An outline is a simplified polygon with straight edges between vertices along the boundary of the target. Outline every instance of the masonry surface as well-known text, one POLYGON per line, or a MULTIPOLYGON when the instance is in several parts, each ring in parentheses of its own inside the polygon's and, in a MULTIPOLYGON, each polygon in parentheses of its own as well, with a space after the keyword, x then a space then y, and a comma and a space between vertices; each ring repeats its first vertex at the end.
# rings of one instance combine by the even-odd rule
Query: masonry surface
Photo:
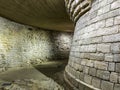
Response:
POLYGON ((71 82, 73 86, 77 88, 79 90, 89 90, 93 89, 98 90, 120 90, 120 74, 119 76, 120 70, 120 1, 118 0, 94 0, 92 3, 92 5, 90 11, 89 11, 81 17, 79 19, 76 24, 75 29, 72 45, 70 53, 69 60, 68 64, 66 68, 66 77, 68 80, 68 82, 71 82))
MULTIPOLYGON (((55 0, 57 1, 51 0, 51 2, 48 0, 41 0, 37 2, 37 0, 25 1, 22 5, 22 1, 15 0, 17 2, 11 2, 10 0, 8 4, 5 0, 0 2, 0 14, 17 22, 21 22, 23 24, 19 24, 1 17, 0 18, 0 72, 5 71, 10 68, 22 67, 33 64, 38 65, 43 62, 54 60, 69 60, 64 71, 64 80, 72 89, 69 90, 120 90, 120 0, 55 0), (13 5, 10 7, 6 7, 10 3, 13 5), (17 15, 13 14, 17 11, 21 11, 16 13, 17 15), (23 25, 24 24, 33 25, 31 26, 23 25), (21 9, 26 8, 25 11, 21 9), (32 26, 36 26, 37 27, 32 27, 32 26), (19 6, 19 8, 15 7, 19 6), (39 29, 44 28, 46 29, 39 29), (43 4, 43 9, 42 7, 43 4)), ((32 68, 34 73, 35 68, 32 68)), ((34 74, 38 76, 41 74, 34 74)), ((58 64, 57 69, 60 67, 58 64)), ((27 73, 24 69, 23 71, 27 73)), ((31 73, 28 71, 29 75, 31 73)))
POLYGON ((23 66, 27 64, 39 64, 39 63, 51 60, 67 60, 68 58, 70 48, 72 37, 72 33, 62 32, 52 31, 40 30, 42 29, 32 27, 19 24, 8 20, 1 17, 0 18, 0 71, 3 71, 11 67, 13 67, 14 68, 19 66, 19 67, 23 66))

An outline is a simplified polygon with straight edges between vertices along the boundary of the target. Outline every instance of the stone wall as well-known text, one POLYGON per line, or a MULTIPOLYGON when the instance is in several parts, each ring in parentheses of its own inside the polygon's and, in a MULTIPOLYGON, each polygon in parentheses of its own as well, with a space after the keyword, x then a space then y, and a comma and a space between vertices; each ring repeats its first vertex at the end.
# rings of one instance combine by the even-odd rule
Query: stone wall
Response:
POLYGON ((120 90, 120 43, 120 0, 93 0, 91 10, 89 11, 81 17, 79 19, 76 23, 76 25, 73 40, 70 54, 69 59, 68 65, 67 65, 65 74, 66 80, 67 81, 77 89, 80 90, 120 90))
POLYGON ((28 26, 19 24, 16 23, 8 20, 1 17, 0 18, 0 71, 3 71, 10 67, 15 67, 20 66, 20 67, 25 65, 28 64, 40 63, 44 61, 53 60, 60 60, 67 59, 69 54, 70 44, 71 46, 72 33, 63 32, 49 31, 41 30, 41 29, 28 26))
POLYGON ((77 22, 78 19, 84 14, 88 11, 90 10, 91 6, 92 0, 65 0, 65 6, 66 4, 67 11, 69 14, 71 20, 75 22, 77 22))

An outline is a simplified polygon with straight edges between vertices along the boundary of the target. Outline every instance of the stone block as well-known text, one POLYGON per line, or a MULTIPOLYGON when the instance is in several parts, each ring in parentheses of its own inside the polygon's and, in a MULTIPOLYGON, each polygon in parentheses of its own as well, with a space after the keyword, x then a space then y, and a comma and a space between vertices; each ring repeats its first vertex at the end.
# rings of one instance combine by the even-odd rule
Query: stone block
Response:
POLYGON ((83 73, 84 72, 86 74, 90 73, 89 72, 89 67, 85 66, 84 67, 83 73))
POLYGON ((84 45, 86 46, 81 46, 80 48, 80 52, 96 52, 96 45, 84 45))
POLYGON ((86 65, 86 66, 93 67, 94 65, 94 61, 90 60, 87 60, 86 65))
POLYGON ((79 79, 82 81, 84 81, 84 73, 82 72, 80 72, 79 79))
POLYGON ((84 90, 85 88, 85 86, 84 85, 79 83, 79 90, 84 90))
POLYGON ((120 53, 120 43, 113 43, 111 46, 111 52, 114 53, 120 53))
POLYGON ((77 71, 80 69, 78 68, 82 66, 76 63, 73 63, 73 66, 76 71, 77 71))
POLYGON ((92 77, 88 75, 85 75, 84 78, 84 82, 88 83, 86 84, 91 84, 92 82, 92 77))
POLYGON ((110 82, 106 81, 103 81, 102 79, 101 88, 103 90, 113 90, 113 86, 114 84, 110 82))
POLYGON ((108 68, 109 71, 115 71, 115 63, 114 62, 110 62, 108 68))
POLYGON ((93 77, 92 81, 92 85, 97 88, 100 88, 101 82, 101 80, 95 77, 93 77))
POLYGON ((81 73, 83 70, 84 65, 83 67, 83 65, 79 65, 78 69, 81 73))
MULTIPOLYGON (((97 32, 93 34, 96 36, 104 36, 118 33, 119 29, 118 30, 119 27, 118 26, 114 26, 112 27, 100 28, 96 31, 97 32)), ((103 38, 103 40, 104 40, 104 39, 103 38)))
POLYGON ((113 60, 113 55, 111 54, 105 54, 105 61, 107 61, 112 62, 113 60))
POLYGON ((98 15, 104 14, 105 13, 109 11, 110 11, 110 5, 109 4, 105 6, 98 10, 98 15))
POLYGON ((99 0, 100 2, 99 3, 101 7, 103 7, 107 5, 107 1, 105 0, 99 0))
POLYGON ((117 83, 118 81, 118 73, 112 72, 111 71, 110 77, 110 81, 114 83, 117 83))
POLYGON ((89 68, 89 75, 93 76, 97 76, 96 75, 97 70, 94 68, 89 68))
POLYGON ((112 18, 110 18, 106 20, 106 27, 113 26, 114 22, 114 19, 112 18))
POLYGON ((90 43, 94 43, 92 44, 97 43, 101 43, 102 41, 102 37, 93 37, 95 38, 91 38, 90 42, 91 41, 90 43))
POLYGON ((115 42, 120 41, 120 34, 118 33, 119 34, 115 34, 107 36, 103 36, 103 42, 115 42))
POLYGON ((110 51, 110 45, 104 44, 98 44, 97 46, 97 50, 98 52, 109 53, 110 51))
MULTIPOLYGON (((115 17, 114 24, 120 24, 120 16, 116 16, 118 17, 115 17)), ((120 6, 120 5, 119 4, 119 6, 120 6)))
POLYGON ((80 53, 80 58, 85 59, 89 59, 90 57, 89 53, 80 53))
POLYGON ((96 31, 97 29, 105 27, 105 20, 103 20, 98 22, 94 25, 96 25, 95 27, 96 31))
POLYGON ((120 8, 120 1, 118 0, 117 0, 111 4, 111 9, 113 9, 120 8))
POLYGON ((100 61, 104 60, 104 54, 102 53, 91 53, 90 56, 91 61, 92 60, 96 60, 100 61))
POLYGON ((78 79, 79 79, 80 72, 78 71, 76 71, 75 74, 75 78, 78 79))
POLYGON ((110 78, 110 72, 109 71, 97 70, 97 76, 96 74, 97 77, 105 80, 109 80, 110 78))
POLYGON ((86 63, 87 59, 83 59, 82 58, 81 65, 86 65, 86 63))
POLYGON ((115 84, 114 86, 114 90, 120 90, 120 84, 115 84))
POLYGON ((116 63, 116 72, 119 72, 120 74, 120 63, 116 63))
POLYGON ((115 54, 114 57, 114 62, 120 62, 120 54, 115 54))
POLYGON ((96 61, 94 63, 94 67, 98 69, 107 70, 108 68, 108 62, 104 62, 96 61))
POLYGON ((109 4, 113 2, 115 0, 107 0, 108 5, 109 4))

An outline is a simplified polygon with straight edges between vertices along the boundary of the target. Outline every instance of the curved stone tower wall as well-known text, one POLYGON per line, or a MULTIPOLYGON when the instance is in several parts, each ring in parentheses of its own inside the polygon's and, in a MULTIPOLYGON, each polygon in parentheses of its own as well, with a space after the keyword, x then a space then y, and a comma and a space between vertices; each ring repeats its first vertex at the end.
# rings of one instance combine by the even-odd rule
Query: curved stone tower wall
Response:
MULTIPOLYGON (((68 83, 72 86, 73 85, 75 89, 82 90, 120 90, 120 42, 120 0, 93 0, 92 3, 92 5, 90 11, 89 11, 80 17, 78 21, 76 23, 74 35, 68 64, 66 67, 65 74, 65 78, 68 83)), ((79 0, 74 0, 77 1, 81 1, 79 0)), ((84 0, 82 1, 86 1, 88 0, 84 0)), ((70 1, 72 0, 68 0, 70 1)))

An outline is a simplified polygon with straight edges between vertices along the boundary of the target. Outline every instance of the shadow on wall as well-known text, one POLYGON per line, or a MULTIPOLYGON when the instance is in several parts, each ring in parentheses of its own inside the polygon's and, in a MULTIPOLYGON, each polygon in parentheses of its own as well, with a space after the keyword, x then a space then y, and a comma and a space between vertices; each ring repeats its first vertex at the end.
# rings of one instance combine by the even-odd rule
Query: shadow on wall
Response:
POLYGON ((26 26, 19 24, 10 21, 1 17, 0 18, 0 56, 1 54, 0 59, 1 68, 0 66, 1 71, 8 67, 24 66, 26 64, 38 64, 45 61, 52 60, 68 59, 69 53, 72 37, 72 33, 63 32, 49 31, 41 30, 37 28, 29 27, 31 26, 26 26))
POLYGON ((53 35, 50 35, 51 40, 53 44, 52 46, 54 55, 56 55, 52 58, 56 58, 54 59, 59 60, 68 59, 69 55, 70 48, 72 37, 72 33, 60 32, 55 32, 53 33, 51 34, 53 35))

